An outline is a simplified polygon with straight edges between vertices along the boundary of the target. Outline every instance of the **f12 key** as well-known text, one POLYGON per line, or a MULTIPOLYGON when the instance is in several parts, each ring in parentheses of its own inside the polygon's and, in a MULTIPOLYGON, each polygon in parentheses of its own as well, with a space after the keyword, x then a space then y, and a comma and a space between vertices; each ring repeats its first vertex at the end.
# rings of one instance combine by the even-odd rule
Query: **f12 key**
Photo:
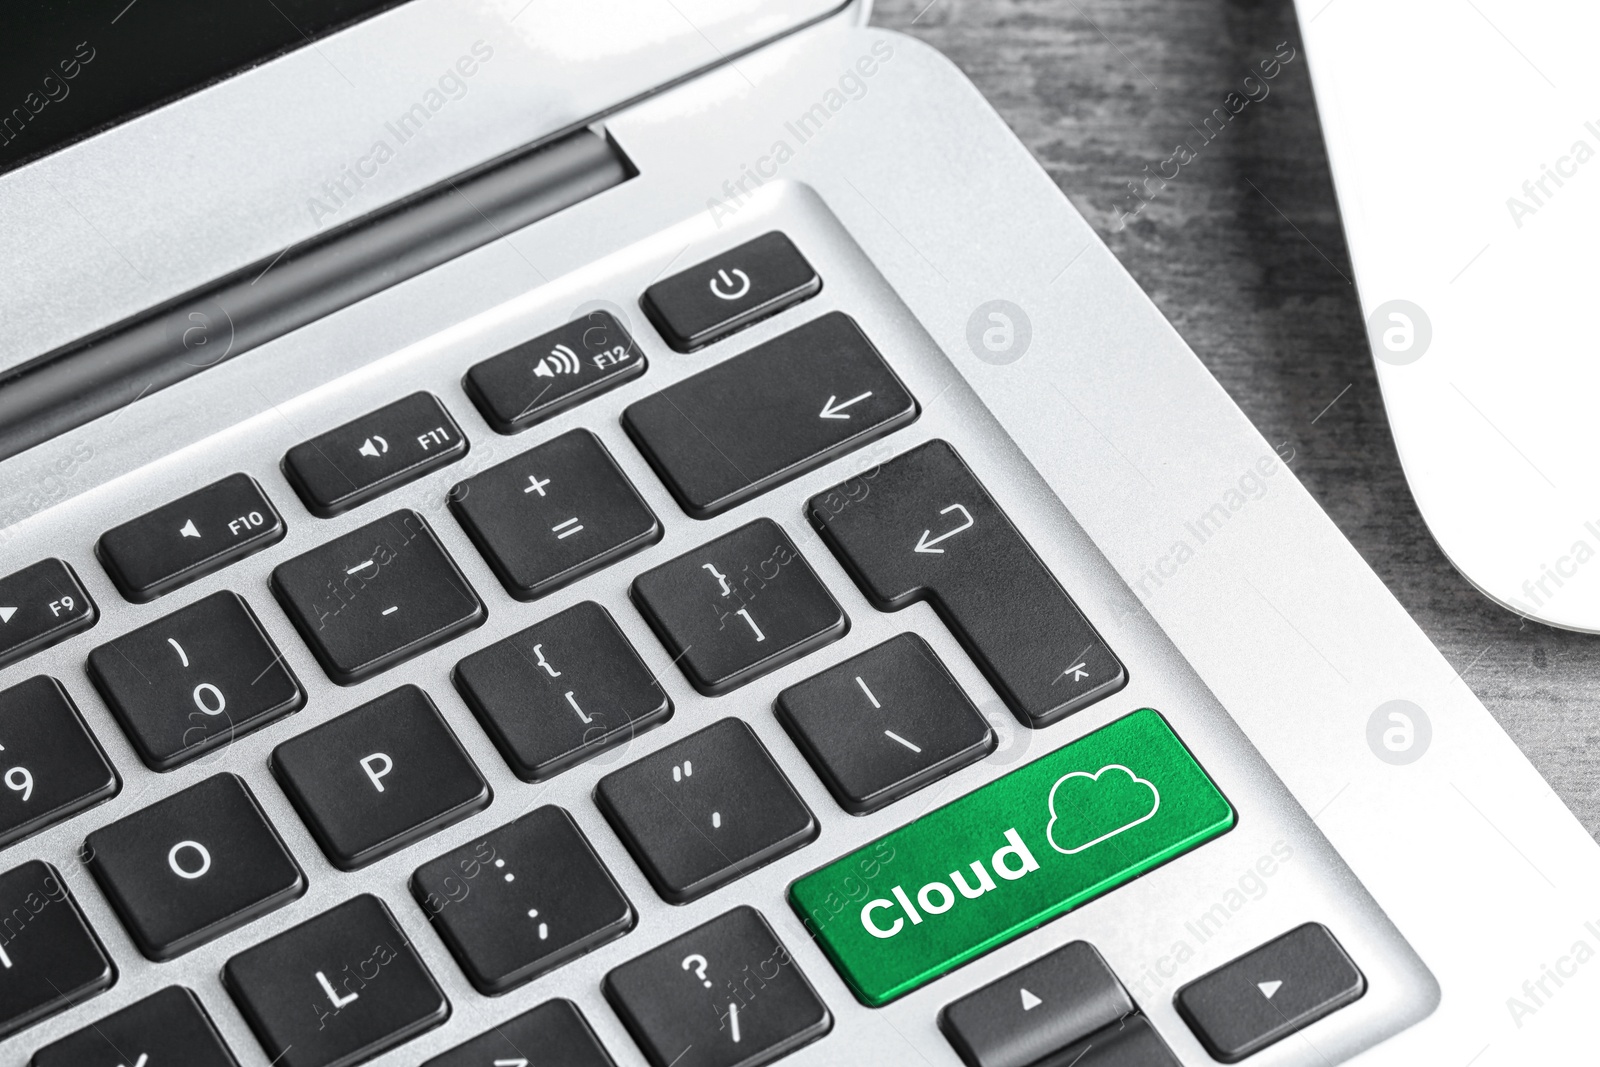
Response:
POLYGON ((982 484, 947 442, 935 439, 889 460, 878 469, 867 495, 850 498, 848 482, 809 500, 808 517, 877 608, 891 612, 921 600, 929 600, 1019 720, 1027 726, 1043 727, 1122 688, 1126 681, 1124 668, 982 484))

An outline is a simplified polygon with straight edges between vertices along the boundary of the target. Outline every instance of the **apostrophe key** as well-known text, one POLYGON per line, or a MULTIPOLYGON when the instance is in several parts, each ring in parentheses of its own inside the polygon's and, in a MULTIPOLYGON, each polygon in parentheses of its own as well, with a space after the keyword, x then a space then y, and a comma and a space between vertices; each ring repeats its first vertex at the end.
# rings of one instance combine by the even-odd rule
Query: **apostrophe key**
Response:
POLYGON ((421 477, 464 456, 468 449, 467 441, 445 407, 430 393, 418 392, 295 446, 285 456, 283 470, 310 512, 324 518, 330 518, 421 477))
POLYGON ((594 798, 662 898, 677 905, 692 901, 816 839, 819 824, 749 726, 740 719, 726 718, 600 779, 594 798))

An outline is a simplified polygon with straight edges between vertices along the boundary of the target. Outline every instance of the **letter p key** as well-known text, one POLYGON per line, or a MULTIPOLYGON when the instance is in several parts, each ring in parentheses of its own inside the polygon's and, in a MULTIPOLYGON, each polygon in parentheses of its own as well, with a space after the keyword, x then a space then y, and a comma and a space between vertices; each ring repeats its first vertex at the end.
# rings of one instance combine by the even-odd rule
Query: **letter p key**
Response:
POLYGON ((386 790, 381 780, 392 771, 393 767, 392 759, 384 753, 378 752, 362 758, 359 763, 377 791, 381 793, 386 790))

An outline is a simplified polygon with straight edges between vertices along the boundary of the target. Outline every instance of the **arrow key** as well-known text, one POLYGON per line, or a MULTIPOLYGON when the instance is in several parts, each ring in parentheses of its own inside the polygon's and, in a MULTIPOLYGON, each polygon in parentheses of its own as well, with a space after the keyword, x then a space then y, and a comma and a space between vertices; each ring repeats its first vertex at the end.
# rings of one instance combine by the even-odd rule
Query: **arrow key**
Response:
POLYGON ((1360 998, 1367 989, 1364 976, 1326 927, 1314 922, 1296 928, 1182 987, 1175 996, 1176 1008, 1214 1059, 1226 1063, 1236 1063, 1360 998))
POLYGON ((1083 941, 1072 942, 944 1007, 938 1023, 964 1062, 973 1067, 1025 1067, 1121 1022, 1137 1010, 1123 987, 1093 946, 1083 941))
POLYGON ((693 518, 709 518, 917 419, 916 401, 854 321, 844 313, 834 311, 628 406, 622 418, 626 429, 683 508, 693 518))

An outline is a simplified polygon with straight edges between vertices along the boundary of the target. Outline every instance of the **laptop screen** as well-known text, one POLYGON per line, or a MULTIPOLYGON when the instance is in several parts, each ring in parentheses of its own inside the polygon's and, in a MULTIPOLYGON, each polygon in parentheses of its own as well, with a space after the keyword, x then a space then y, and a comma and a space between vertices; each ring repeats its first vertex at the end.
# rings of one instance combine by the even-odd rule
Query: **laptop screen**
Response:
POLYGON ((324 36, 375 13, 397 6, 404 0, 28 0, 8 0, 0 29, 0 173, 324 36))

